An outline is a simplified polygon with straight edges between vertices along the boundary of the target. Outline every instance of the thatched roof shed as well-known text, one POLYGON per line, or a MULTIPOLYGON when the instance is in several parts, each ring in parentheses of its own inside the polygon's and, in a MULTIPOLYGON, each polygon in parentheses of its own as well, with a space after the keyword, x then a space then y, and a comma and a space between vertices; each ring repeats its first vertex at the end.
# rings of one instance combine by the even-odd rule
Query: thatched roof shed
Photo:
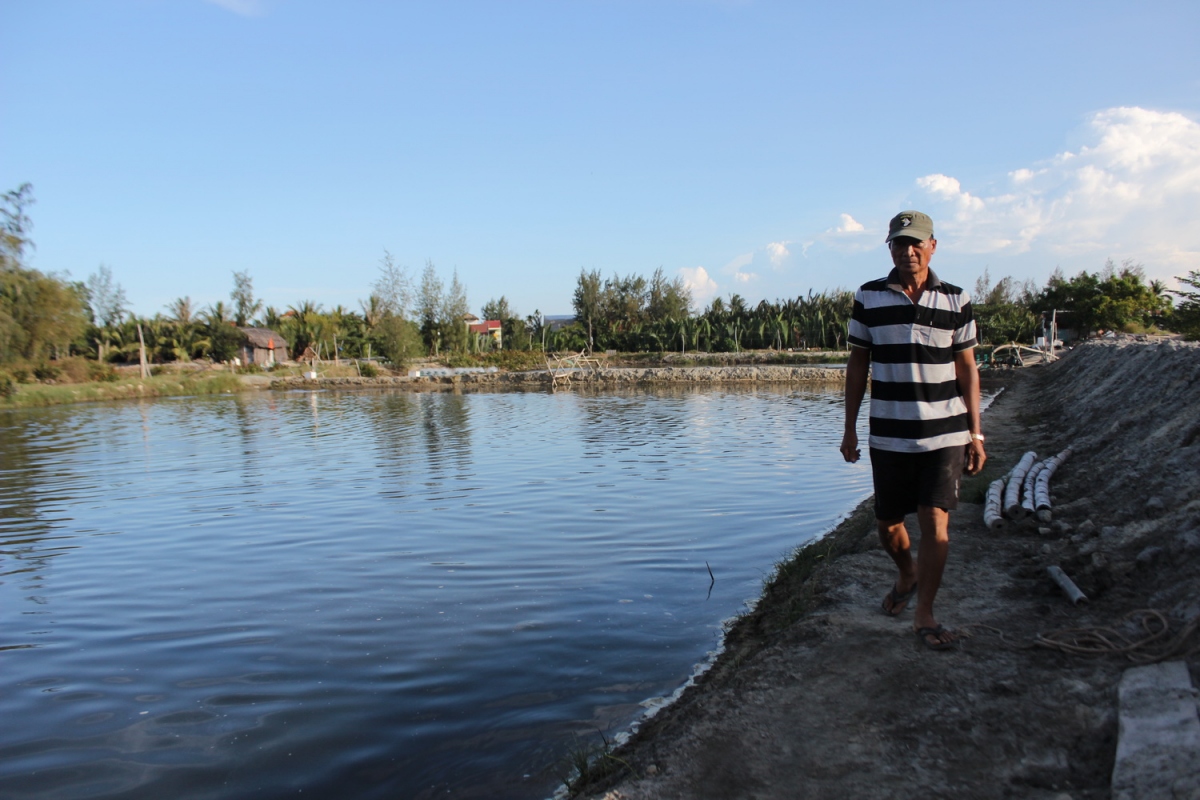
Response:
POLYGON ((288 344, 282 335, 269 329, 247 327, 239 329, 243 335, 243 340, 240 347, 240 356, 243 363, 248 364, 270 365, 283 362, 288 360, 288 344))

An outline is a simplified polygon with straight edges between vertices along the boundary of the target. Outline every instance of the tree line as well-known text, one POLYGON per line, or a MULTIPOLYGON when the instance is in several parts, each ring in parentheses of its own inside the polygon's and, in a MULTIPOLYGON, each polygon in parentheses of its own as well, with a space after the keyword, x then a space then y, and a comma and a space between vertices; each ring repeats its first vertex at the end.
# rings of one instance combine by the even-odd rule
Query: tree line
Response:
MULTIPOLYGON (((992 285, 986 270, 976 283, 972 298, 980 341, 986 344, 1029 343, 1042 330, 1042 320, 1055 316, 1060 330, 1072 329, 1080 339, 1102 331, 1146 332, 1155 331, 1174 331, 1200 335, 1193 322, 1189 329, 1188 320, 1196 300, 1183 293, 1168 291, 1162 281, 1146 281, 1143 266, 1128 259, 1118 266, 1110 259, 1096 274, 1083 271, 1068 280, 1059 268, 1053 272, 1043 288, 1031 282, 1019 285, 1009 277, 992 285), (1172 293, 1184 298, 1179 308, 1175 309, 1172 293)), ((1185 285, 1200 280, 1200 273, 1193 271, 1190 277, 1179 278, 1185 285)))
POLYGON ((677 351, 734 352, 747 349, 841 348, 845 345, 846 331, 853 306, 853 293, 843 290, 810 294, 792 300, 762 301, 753 306, 737 293, 727 300, 717 297, 700 313, 691 313, 692 297, 681 279, 667 280, 660 267, 648 280, 638 275, 603 279, 599 271, 581 270, 573 296, 576 323, 559 336, 564 347, 626 351, 677 351))
MULTIPOLYGON (((491 336, 471 333, 463 319, 470 312, 466 291, 455 270, 447 284, 430 261, 416 279, 385 250, 368 297, 355 310, 306 300, 283 308, 268 306, 256 297, 250 272, 234 272, 230 298, 201 308, 185 295, 151 317, 132 315, 125 292, 105 264, 83 282, 26 267, 25 257, 33 246, 28 208, 33 203, 32 188, 27 183, 0 196, 0 363, 35 362, 82 354, 100 363, 137 361, 143 342, 151 361, 233 360, 243 337, 238 327, 265 327, 282 335, 294 357, 308 350, 323 359, 380 357, 399 365, 416 356, 486 352, 496 346, 491 336)), ((548 323, 538 310, 522 318, 504 296, 486 302, 480 317, 501 322, 504 350, 614 350, 624 352, 734 352, 751 349, 844 349, 854 293, 841 289, 752 304, 738 294, 715 298, 703 310, 693 311, 691 293, 680 278, 668 279, 660 268, 648 278, 635 274, 606 278, 597 270, 580 270, 572 298, 575 319, 567 324, 548 323)), ((1200 270, 1178 279, 1187 288, 1171 292, 1159 281, 1146 282, 1141 265, 1127 261, 1118 266, 1110 261, 1097 273, 1082 272, 1069 279, 1057 269, 1043 287, 1004 278, 993 285, 986 271, 974 287, 973 298, 981 343, 1032 342, 1044 316, 1057 311, 1060 329, 1073 328, 1081 337, 1102 330, 1174 330, 1200 338, 1200 270)))

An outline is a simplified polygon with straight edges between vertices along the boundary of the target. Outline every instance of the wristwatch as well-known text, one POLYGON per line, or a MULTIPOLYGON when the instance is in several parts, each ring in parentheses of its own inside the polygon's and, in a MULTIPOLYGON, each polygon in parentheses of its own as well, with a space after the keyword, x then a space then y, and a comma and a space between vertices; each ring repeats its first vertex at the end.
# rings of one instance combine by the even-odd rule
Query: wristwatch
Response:
POLYGON ((977 440, 981 442, 985 441, 985 436, 981 433, 972 433, 970 437, 974 440, 977 440))

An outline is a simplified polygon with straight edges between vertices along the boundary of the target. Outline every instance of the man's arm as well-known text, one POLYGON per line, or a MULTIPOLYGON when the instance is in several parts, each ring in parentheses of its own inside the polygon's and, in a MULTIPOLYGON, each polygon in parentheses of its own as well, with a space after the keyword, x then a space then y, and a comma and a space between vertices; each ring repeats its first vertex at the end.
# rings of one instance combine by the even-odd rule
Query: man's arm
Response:
MULTIPOLYGON (((973 434, 982 434, 980 406, 980 387, 979 376, 975 361, 973 347, 955 353, 956 380, 967 407, 969 431, 973 434)), ((968 475, 974 475, 981 472, 987 457, 982 439, 973 438, 967 450, 964 472, 968 475)))
POLYGON ((866 390, 869 371, 870 352, 865 348, 852 345, 846 372, 845 403, 845 430, 840 450, 845 460, 852 463, 858 461, 861 455, 858 445, 856 426, 857 419, 866 390))

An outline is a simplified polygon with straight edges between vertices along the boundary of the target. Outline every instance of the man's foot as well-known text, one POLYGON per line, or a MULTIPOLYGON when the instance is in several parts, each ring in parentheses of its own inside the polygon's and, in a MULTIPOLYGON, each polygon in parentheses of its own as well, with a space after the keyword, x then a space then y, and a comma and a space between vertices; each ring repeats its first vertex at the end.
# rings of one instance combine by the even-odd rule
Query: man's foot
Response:
POLYGON ((903 592, 899 590, 898 585, 894 585, 890 592, 886 595, 882 602, 882 609, 884 613, 890 616, 896 616, 900 614, 917 592, 917 584, 914 582, 908 590, 903 592))
POLYGON ((926 647, 932 650, 948 650, 957 646, 959 638, 955 632, 940 625, 933 627, 923 627, 915 629, 915 634, 926 647))

